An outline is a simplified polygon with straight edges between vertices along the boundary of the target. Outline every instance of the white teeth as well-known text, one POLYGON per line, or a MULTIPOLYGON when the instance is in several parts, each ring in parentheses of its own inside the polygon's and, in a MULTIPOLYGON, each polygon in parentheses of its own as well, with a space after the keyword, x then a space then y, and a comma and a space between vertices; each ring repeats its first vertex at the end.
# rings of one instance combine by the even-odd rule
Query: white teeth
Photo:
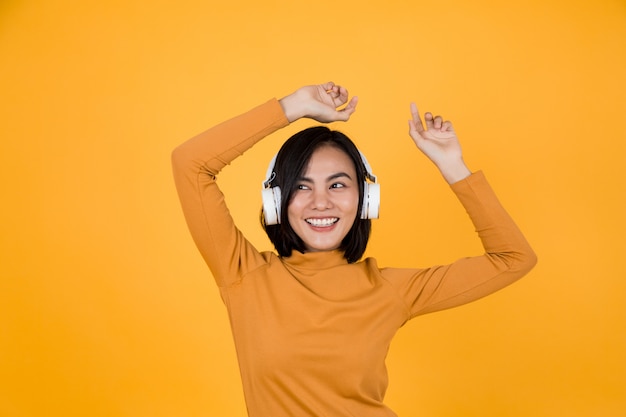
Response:
POLYGON ((306 222, 316 227, 327 227, 332 225, 338 221, 338 218, 329 218, 319 219, 315 218, 317 219, 306 219, 306 222))

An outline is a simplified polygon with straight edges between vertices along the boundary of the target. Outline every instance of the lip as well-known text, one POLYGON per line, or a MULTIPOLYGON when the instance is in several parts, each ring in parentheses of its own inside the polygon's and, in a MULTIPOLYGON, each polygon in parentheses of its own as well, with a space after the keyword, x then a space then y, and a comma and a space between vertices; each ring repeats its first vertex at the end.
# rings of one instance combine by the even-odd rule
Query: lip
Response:
POLYGON ((330 230, 334 229, 339 222, 339 217, 310 217, 305 219, 304 218, 305 223, 311 228, 318 231, 323 231, 330 230))

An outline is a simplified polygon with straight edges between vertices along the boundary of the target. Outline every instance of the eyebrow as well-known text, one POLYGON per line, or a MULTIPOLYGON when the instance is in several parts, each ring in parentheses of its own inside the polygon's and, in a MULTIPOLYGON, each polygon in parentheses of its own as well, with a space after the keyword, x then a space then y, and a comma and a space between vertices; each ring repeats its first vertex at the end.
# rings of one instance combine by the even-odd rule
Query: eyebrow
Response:
MULTIPOLYGON (((351 180, 352 180, 352 177, 348 174, 344 172, 340 172, 333 174, 326 178, 326 182, 327 182, 340 178, 347 178, 351 180)), ((298 180, 300 181, 312 183, 314 182, 311 178, 305 177, 299 177, 298 180)))

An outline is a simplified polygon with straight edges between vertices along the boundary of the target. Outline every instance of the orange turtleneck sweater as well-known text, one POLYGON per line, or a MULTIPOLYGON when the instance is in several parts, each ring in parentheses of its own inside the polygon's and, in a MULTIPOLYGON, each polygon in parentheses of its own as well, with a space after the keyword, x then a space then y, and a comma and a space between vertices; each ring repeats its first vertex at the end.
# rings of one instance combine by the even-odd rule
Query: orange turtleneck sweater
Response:
POLYGON ((414 269, 380 268, 372 257, 349 265, 339 251, 295 254, 287 258, 278 257, 274 252, 258 252, 234 224, 215 179, 221 169, 264 137, 289 124, 278 102, 274 99, 241 115, 216 126, 184 143, 173 152, 174 177, 185 216, 193 238, 216 280, 229 315, 239 363, 249 417, 389 417, 395 415, 383 402, 388 382, 385 359, 391 340, 398 329, 408 320, 418 315, 464 304, 492 293, 510 284, 528 272, 536 262, 534 253, 522 234, 500 204, 481 171, 451 186, 473 222, 485 250, 485 255, 461 259, 449 265, 414 269))

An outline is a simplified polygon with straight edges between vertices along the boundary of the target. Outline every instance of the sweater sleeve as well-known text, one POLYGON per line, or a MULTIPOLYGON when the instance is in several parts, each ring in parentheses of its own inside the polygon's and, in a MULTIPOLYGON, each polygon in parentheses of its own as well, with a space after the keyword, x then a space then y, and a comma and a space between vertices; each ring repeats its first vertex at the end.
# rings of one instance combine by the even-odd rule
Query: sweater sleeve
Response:
POLYGON ((265 261, 261 256, 236 227, 225 203, 223 195, 216 183, 216 176, 220 170, 263 138, 289 124, 277 99, 273 99, 243 114, 219 124, 181 144, 172 152, 172 164, 175 183, 185 218, 193 239, 219 286, 227 286, 236 281, 249 270, 257 267, 265 261))
POLYGON ((382 274, 396 287, 408 306, 411 318, 416 316, 465 304, 493 293, 507 286, 527 274, 535 265, 537 261, 536 255, 519 229, 500 203, 485 177, 480 171, 453 185, 451 187, 469 215, 481 240, 485 253, 480 256, 464 258, 448 265, 436 266, 431 268, 410 270, 402 269, 385 269, 382 274))

